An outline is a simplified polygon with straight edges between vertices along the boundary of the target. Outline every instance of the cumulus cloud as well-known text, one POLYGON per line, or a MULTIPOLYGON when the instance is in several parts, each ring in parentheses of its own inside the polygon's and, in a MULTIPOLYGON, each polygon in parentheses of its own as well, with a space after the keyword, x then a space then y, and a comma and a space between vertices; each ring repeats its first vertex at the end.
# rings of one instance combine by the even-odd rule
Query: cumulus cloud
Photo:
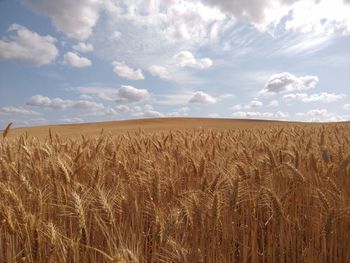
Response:
POLYGON ((249 0, 203 0, 203 2, 218 7, 225 13, 235 17, 239 20, 251 23, 261 30, 265 30, 269 24, 273 23, 276 24, 283 16, 288 14, 288 6, 298 0, 263 0, 259 1, 249 0))
POLYGON ((213 104, 217 102, 217 99, 213 97, 208 94, 201 91, 196 91, 198 92, 195 92, 191 98, 190 97, 189 103, 204 104, 213 104))
POLYGON ((143 80, 144 78, 144 76, 141 69, 134 69, 126 65, 125 62, 120 62, 114 61, 112 62, 113 68, 113 70, 118 76, 129 79, 130 80, 143 80))
POLYGON ((152 105, 147 104, 142 107, 138 106, 135 107, 131 110, 133 111, 132 116, 137 117, 164 117, 164 114, 161 113, 155 110, 152 105))
POLYGON ((175 117, 188 116, 189 112, 190 112, 190 108, 188 107, 182 107, 172 112, 164 114, 167 116, 170 117, 175 117))
POLYGON ((170 77, 168 70, 165 67, 156 65, 153 65, 149 67, 148 70, 149 71, 151 75, 158 77, 162 79, 169 79, 170 77))
POLYGON ((285 119, 290 116, 288 112, 277 111, 276 113, 268 112, 250 111, 239 111, 232 113, 233 118, 234 117, 246 118, 253 119, 285 119))
POLYGON ((93 45, 91 43, 79 42, 78 44, 74 45, 73 44, 73 49, 79 52, 85 53, 90 52, 92 52, 94 49, 93 45))
MULTIPOLYGON (((153 0, 149 1, 129 0, 126 5, 123 1, 113 1, 118 7, 116 12, 109 12, 109 18, 101 20, 93 37, 97 52, 104 58, 120 61, 124 61, 133 66, 144 69, 153 64, 157 65, 166 63, 173 55, 182 50, 191 50, 196 47, 212 43, 219 39, 224 32, 225 26, 232 25, 233 21, 225 18, 227 17, 217 9, 206 5, 197 0, 193 1, 165 1, 153 0), (122 34, 117 34, 117 41, 115 41, 113 36, 116 29, 122 34), (124 52, 127 48, 128 52, 124 52)), ((209 61, 203 61, 202 66, 206 66, 209 61)))
POLYGON ((264 105, 263 102, 262 102, 255 98, 256 99, 254 99, 248 103, 244 105, 245 104, 237 104, 231 107, 232 110, 241 111, 239 110, 245 109, 249 109, 262 107, 264 105))
POLYGON ((277 100, 273 100, 269 102, 268 106, 271 107, 278 107, 279 106, 279 102, 277 100))
POLYGON ((346 35, 350 34, 350 18, 348 14, 350 13, 350 5, 346 5, 344 0, 323 0, 319 1, 297 0, 263 0, 259 1, 249 0, 201 0, 205 3, 218 7, 225 13, 235 17, 236 19, 250 23, 256 26, 258 29, 263 31, 276 28, 284 17, 286 18, 285 29, 305 33, 312 32, 318 34, 341 34, 346 35))
POLYGON ((148 100, 150 96, 149 92, 145 89, 138 89, 131 86, 126 86, 122 85, 117 91, 116 96, 117 94, 117 99, 116 99, 118 102, 131 103, 143 101, 148 100))
POLYGON ((23 0, 31 9, 40 14, 50 17, 52 22, 57 29, 70 37, 81 40, 85 40, 91 35, 93 28, 96 24, 99 18, 99 13, 102 7, 102 3, 105 1, 87 0, 77 0, 73 1, 69 0, 57 0, 53 1, 41 0, 23 0))
POLYGON ((350 120, 350 116, 344 115, 338 115, 330 112, 326 109, 313 109, 306 112, 302 112, 296 113, 296 116, 301 117, 306 121, 315 122, 333 122, 344 121, 348 121, 350 120))
POLYGON ((217 37, 218 26, 225 18, 224 14, 217 9, 205 5, 199 1, 184 1, 180 2, 172 1, 161 1, 163 2, 167 2, 166 23, 166 27, 163 31, 163 33, 168 40, 173 41, 186 41, 190 40, 196 42, 206 37, 211 38, 217 37))
POLYGON ((84 57, 81 57, 75 53, 71 52, 67 52, 64 56, 64 62, 69 64, 74 67, 87 67, 92 65, 91 61, 88 59, 84 57))
POLYGON ((112 116, 121 114, 130 112, 131 111, 132 111, 130 107, 127 105, 118 105, 114 107, 107 107, 104 112, 103 115, 106 116, 112 116))
POLYGON ((213 64, 212 60, 209 58, 205 58, 199 59, 195 58, 195 57, 191 52, 187 51, 182 51, 173 56, 173 60, 172 58, 174 64, 179 67, 190 67, 194 68, 205 69, 211 67, 213 64))
POLYGON ((156 100, 154 103, 155 103, 158 105, 168 105, 166 106, 173 105, 183 105, 188 104, 189 100, 192 98, 194 93, 186 91, 186 92, 175 93, 165 94, 155 94, 154 96, 156 100))
POLYGON ((88 100, 92 98, 94 96, 96 96, 101 99, 106 100, 110 100, 112 101, 117 99, 118 97, 118 89, 114 88, 110 88, 95 86, 82 86, 78 87, 75 87, 67 88, 68 91, 72 91, 70 90, 76 91, 81 94, 80 98, 84 100, 88 100))
POLYGON ((153 110, 146 110, 144 111, 140 111, 133 114, 132 115, 132 116, 137 117, 151 117, 156 118, 163 117, 165 116, 161 113, 157 111, 153 110))
POLYGON ((287 94, 283 96, 283 100, 287 102, 292 102, 299 101, 307 103, 310 102, 317 102, 328 103, 335 102, 342 99, 347 96, 343 94, 339 94, 323 92, 319 94, 310 94, 303 93, 287 94))
POLYGON ((292 74, 287 72, 282 72, 284 73, 275 74, 270 77, 266 84, 264 89, 259 92, 260 95, 271 95, 288 92, 296 90, 305 90, 310 89, 315 87, 319 80, 317 76, 308 76, 298 77, 292 74))
POLYGON ((231 115, 234 117, 251 118, 270 118, 274 116, 274 114, 270 112, 260 112, 242 111, 237 111, 239 112, 235 112, 231 115))
POLYGON ((97 112, 91 113, 95 116, 105 116, 110 117, 119 115, 124 114, 128 114, 133 117, 161 117, 165 116, 164 114, 154 109, 153 106, 148 104, 139 106, 140 105, 134 106, 136 105, 129 105, 121 104, 123 105, 119 105, 112 107, 106 107, 104 111, 100 112, 97 112))
POLYGON ((244 107, 248 109, 251 108, 258 108, 263 106, 263 103, 260 101, 256 99, 255 99, 251 101, 250 101, 246 107, 244 107))
POLYGON ((66 118, 60 119, 61 122, 66 123, 83 123, 84 121, 84 120, 78 117, 74 117, 72 118, 66 118))
POLYGON ((190 113, 190 108, 188 107, 181 107, 181 108, 177 110, 180 114, 184 115, 188 115, 189 111, 190 113))
POLYGON ((350 104, 345 104, 344 106, 343 104, 343 109, 346 110, 350 110, 350 104))
POLYGON ((301 116, 318 117, 324 117, 329 115, 329 113, 327 109, 312 109, 305 113, 296 113, 296 116, 301 116))
POLYGON ((243 106, 241 104, 237 104, 232 107, 230 108, 233 110, 239 110, 243 109, 243 106))
POLYGON ((106 100, 115 101, 123 103, 134 103, 148 100, 150 98, 150 94, 147 89, 139 89, 132 86, 123 85, 118 88, 98 87, 74 87, 66 89, 68 90, 72 90, 88 96, 96 96, 101 99, 106 100))
POLYGON ((40 113, 35 111, 29 110, 22 107, 8 106, 10 107, 3 107, 1 108, 1 112, 7 114, 15 114, 32 115, 39 115, 40 113))
POLYGON ((78 97, 83 100, 88 100, 92 99, 92 96, 86 94, 82 94, 78 97))
POLYGON ((54 62, 59 52, 55 45, 56 39, 49 35, 45 36, 41 36, 38 34, 29 30, 25 27, 17 24, 12 24, 7 31, 15 33, 15 34, 0 40, 0 59, 12 59, 26 62, 31 64, 35 66, 39 66, 47 64, 54 62))
POLYGON ((35 95, 30 98, 27 103, 28 106, 32 106, 51 109, 62 110, 69 108, 72 108, 82 110, 95 111, 104 109, 104 105, 103 104, 85 100, 66 100, 59 98, 54 98, 52 99, 48 97, 40 95, 35 95))
POLYGON ((299 1, 294 4, 292 10, 291 17, 287 20, 285 25, 286 29, 299 32, 306 33, 312 32, 316 34, 331 35, 337 34, 346 35, 350 35, 350 6, 345 4, 344 0, 323 0, 321 1, 299 1))
POLYGON ((115 31, 111 34, 110 39, 116 41, 120 39, 122 35, 122 33, 118 31, 115 31))
POLYGON ((289 114, 288 112, 277 111, 279 112, 276 112, 275 116, 278 118, 286 118, 290 115, 289 114))

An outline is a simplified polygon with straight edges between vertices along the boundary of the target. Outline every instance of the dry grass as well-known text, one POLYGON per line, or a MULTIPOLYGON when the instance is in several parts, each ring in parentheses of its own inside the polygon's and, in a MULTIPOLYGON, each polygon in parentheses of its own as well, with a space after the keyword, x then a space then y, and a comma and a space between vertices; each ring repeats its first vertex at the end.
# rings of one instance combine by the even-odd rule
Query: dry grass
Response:
POLYGON ((350 262, 350 123, 337 125, 276 127, 272 128, 220 130, 199 129, 145 133, 141 130, 127 134, 113 135, 102 133, 98 136, 64 139, 52 131, 42 140, 31 137, 2 138, 0 145, 0 262, 205 262, 350 262))

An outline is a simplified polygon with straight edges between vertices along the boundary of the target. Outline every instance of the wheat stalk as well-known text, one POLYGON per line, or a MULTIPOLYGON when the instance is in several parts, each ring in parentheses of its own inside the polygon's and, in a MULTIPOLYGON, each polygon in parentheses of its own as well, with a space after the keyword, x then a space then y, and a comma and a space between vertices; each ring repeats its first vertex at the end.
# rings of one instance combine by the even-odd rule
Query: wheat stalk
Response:
POLYGON ((11 121, 6 127, 4 131, 3 132, 3 139, 5 139, 8 134, 13 123, 11 121))

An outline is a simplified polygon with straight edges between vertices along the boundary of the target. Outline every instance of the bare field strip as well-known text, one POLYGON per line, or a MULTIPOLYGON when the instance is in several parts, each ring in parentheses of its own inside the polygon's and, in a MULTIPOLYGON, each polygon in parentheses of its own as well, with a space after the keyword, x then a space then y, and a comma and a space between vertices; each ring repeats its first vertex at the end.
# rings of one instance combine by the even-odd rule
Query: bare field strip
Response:
POLYGON ((277 122, 192 119, 176 119, 154 120, 134 121, 66 126, 55 126, 43 127, 11 130, 5 138, 0 138, 0 262, 205 262, 320 262, 350 262, 350 123, 328 124, 302 124, 277 122))

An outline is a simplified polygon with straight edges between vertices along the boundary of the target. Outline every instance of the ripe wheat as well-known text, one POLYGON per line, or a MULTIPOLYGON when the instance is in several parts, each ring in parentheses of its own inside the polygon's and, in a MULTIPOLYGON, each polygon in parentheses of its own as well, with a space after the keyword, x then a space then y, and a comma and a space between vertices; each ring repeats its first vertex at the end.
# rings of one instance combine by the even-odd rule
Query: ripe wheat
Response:
POLYGON ((63 139, 51 129, 46 139, 39 140, 26 135, 15 139, 8 136, 10 124, 6 129, 0 142, 0 262, 130 262, 295 262, 350 262, 350 124, 332 124, 320 126, 290 126, 283 128, 272 128, 224 130, 198 129, 147 133, 142 130, 114 136, 104 131, 96 137, 82 137, 78 139, 63 139))

